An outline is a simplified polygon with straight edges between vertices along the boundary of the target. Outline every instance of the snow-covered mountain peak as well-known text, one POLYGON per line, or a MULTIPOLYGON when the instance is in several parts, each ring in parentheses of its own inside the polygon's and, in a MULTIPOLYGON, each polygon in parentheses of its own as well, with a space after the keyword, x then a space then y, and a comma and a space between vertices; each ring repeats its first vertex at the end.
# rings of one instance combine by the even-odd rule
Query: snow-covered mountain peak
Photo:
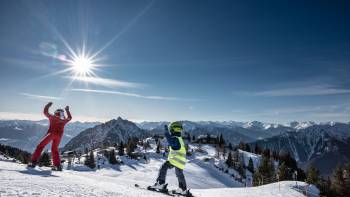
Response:
POLYGON ((299 122, 297 121, 293 121, 284 126, 287 126, 297 130, 304 129, 314 125, 316 125, 316 123, 312 121, 299 122))
POLYGON ((251 122, 246 122, 243 126, 243 128, 256 128, 263 129, 264 127, 264 123, 257 121, 253 121, 251 122))

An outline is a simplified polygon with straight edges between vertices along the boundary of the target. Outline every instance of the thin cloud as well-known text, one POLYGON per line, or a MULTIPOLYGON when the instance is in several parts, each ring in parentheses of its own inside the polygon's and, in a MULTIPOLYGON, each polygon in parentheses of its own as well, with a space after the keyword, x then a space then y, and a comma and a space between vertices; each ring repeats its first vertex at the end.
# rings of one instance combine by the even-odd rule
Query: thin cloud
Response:
MULTIPOLYGON (((45 119, 45 116, 41 113, 29 113, 11 112, 6 112, 0 111, 0 120, 27 120, 36 121, 40 120, 45 119)), ((111 117, 102 117, 84 116, 74 115, 73 120, 73 122, 77 121, 86 122, 105 122, 113 118, 111 117)))
POLYGON ((270 90, 257 92, 248 92, 244 93, 244 94, 252 96, 259 96, 276 97, 297 96, 314 96, 331 95, 346 94, 350 94, 350 89, 344 89, 329 85, 313 85, 315 86, 310 86, 291 88, 287 88, 270 90))
POLYGON ((99 85, 107 87, 117 87, 132 88, 136 88, 144 86, 145 85, 137 83, 122 81, 106 78, 97 77, 87 76, 80 76, 82 77, 76 76, 78 77, 68 77, 71 78, 73 80, 75 80, 88 83, 99 85))
POLYGON ((301 121, 310 120, 318 122, 322 122, 332 120, 336 120, 340 121, 349 122, 348 118, 350 114, 350 105, 347 103, 340 103, 331 105, 307 106, 300 106, 280 108, 276 108, 261 110, 245 110, 239 111, 239 115, 249 120, 260 120, 265 118, 269 121, 278 117, 280 119, 284 120, 288 122, 292 120, 296 120, 301 121))
POLYGON ((60 100, 63 98, 59 97, 47 96, 42 95, 38 95, 26 93, 19 93, 22 95, 32 99, 43 100, 60 100))
POLYGON ((36 114, 26 113, 8 112, 0 112, 0 120, 39 120, 44 118, 44 115, 40 114, 41 113, 36 114))
POLYGON ((69 89, 69 91, 83 92, 92 93, 106 94, 110 94, 122 96, 133 97, 146 99, 155 100, 179 100, 179 98, 172 97, 154 96, 148 96, 132 93, 123 92, 117 91, 101 90, 91 89, 69 89))

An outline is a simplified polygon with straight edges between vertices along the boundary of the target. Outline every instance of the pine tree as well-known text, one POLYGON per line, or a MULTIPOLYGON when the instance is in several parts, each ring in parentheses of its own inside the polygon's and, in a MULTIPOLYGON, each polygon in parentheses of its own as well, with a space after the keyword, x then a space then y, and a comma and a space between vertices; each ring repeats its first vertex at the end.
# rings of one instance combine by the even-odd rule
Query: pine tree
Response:
POLYGON ((94 155, 93 150, 91 150, 89 154, 86 155, 86 158, 84 164, 90 168, 93 169, 96 167, 94 155))
POLYGON ((259 173, 260 173, 263 184, 265 184, 273 182, 275 177, 275 171, 274 167, 273 160, 268 157, 266 156, 268 155, 263 154, 262 156, 261 163, 258 169, 259 173))
POLYGON ((127 155, 131 156, 132 154, 135 150, 137 146, 138 139, 134 137, 129 139, 126 147, 127 153, 127 155))
POLYGON ((191 139, 191 134, 189 133, 187 133, 187 138, 188 142, 190 142, 192 138, 191 139))
POLYGON ((253 174, 253 186, 259 186, 263 184, 264 184, 263 181, 262 175, 260 174, 259 169, 253 174))
POLYGON ((159 154, 160 152, 160 142, 158 142, 157 145, 156 149, 156 153, 159 154))
POLYGON ((287 153, 281 153, 278 157, 280 162, 282 163, 284 162, 287 168, 288 168, 292 171, 294 171, 298 170, 298 168, 296 160, 291 156, 289 152, 287 153))
POLYGON ((220 147, 217 143, 215 148, 216 152, 216 157, 219 158, 220 158, 220 147))
POLYGON ((311 166, 307 171, 307 173, 306 182, 310 184, 318 185, 320 181, 320 177, 319 172, 315 167, 311 166))
POLYGON ((323 196, 332 197, 336 196, 334 192, 331 187, 332 185, 332 183, 329 177, 327 177, 327 180, 321 179, 321 183, 318 187, 320 191, 320 196, 323 196))
POLYGON ((29 164, 27 163, 31 160, 30 159, 26 154, 22 153, 20 153, 18 159, 20 161, 24 164, 29 164))
POLYGON ((225 141, 222 134, 220 134, 219 141, 218 143, 220 147, 223 147, 225 145, 225 141))
POLYGON ((44 152, 41 156, 38 162, 38 164, 41 168, 41 166, 45 166, 47 167, 51 166, 51 162, 49 154, 46 152, 44 152))
POLYGON ((261 153, 261 149, 258 145, 257 143, 255 146, 254 153, 256 154, 260 154, 261 153))
MULTIPOLYGON (((90 158, 88 153, 86 153, 85 156, 85 158, 84 165, 89 167, 90 165, 90 158)), ((87 148, 85 151, 86 152, 87 148)))
POLYGON ((228 157, 226 161, 227 166, 229 167, 233 167, 233 160, 231 152, 231 150, 228 155, 228 157))
POLYGON ((251 152, 251 149, 249 144, 247 142, 245 145, 245 151, 250 152, 251 152))
POLYGON ((207 140, 206 138, 207 144, 209 144, 211 143, 211 137, 209 133, 207 133, 207 140))
POLYGON ((247 169, 252 173, 254 173, 254 166, 252 158, 249 159, 249 160, 247 169))
POLYGON ((270 152, 271 154, 270 149, 266 148, 268 149, 264 149, 262 153, 262 155, 270 159, 271 155, 270 152))
POLYGON ((122 140, 119 146, 118 155, 121 156, 125 155, 124 149, 124 147, 125 149, 124 144, 122 140))
MULTIPOLYGON (((350 161, 345 168, 344 174, 345 172, 344 177, 345 177, 344 188, 350 188, 350 161)), ((350 189, 347 189, 346 192, 346 196, 350 196, 350 189)))
POLYGON ((119 162, 116 160, 116 156, 115 151, 113 148, 109 153, 109 163, 113 165, 117 164, 119 162))
POLYGON ((241 161, 239 163, 238 169, 238 173, 244 178, 246 178, 245 168, 244 163, 245 162, 241 161))
POLYGON ((196 138, 194 134, 192 137, 192 141, 195 142, 196 138))
POLYGON ((238 146, 238 148, 244 151, 245 151, 245 149, 246 147, 244 142, 242 141, 241 140, 238 146))
POLYGON ((332 187, 336 194, 336 196, 343 197, 347 196, 346 195, 346 190, 350 189, 348 188, 346 188, 345 185, 345 181, 344 170, 341 166, 337 166, 333 173, 333 176, 332 187))
POLYGON ((233 149, 233 147, 231 143, 229 143, 228 147, 231 152, 233 149))
POLYGON ((223 159, 225 159, 226 155, 227 151, 226 153, 226 148, 224 147, 222 148, 223 152, 223 159))
POLYGON ((279 166, 278 170, 278 173, 279 181, 283 181, 288 179, 288 170, 284 162, 282 162, 283 163, 279 166))

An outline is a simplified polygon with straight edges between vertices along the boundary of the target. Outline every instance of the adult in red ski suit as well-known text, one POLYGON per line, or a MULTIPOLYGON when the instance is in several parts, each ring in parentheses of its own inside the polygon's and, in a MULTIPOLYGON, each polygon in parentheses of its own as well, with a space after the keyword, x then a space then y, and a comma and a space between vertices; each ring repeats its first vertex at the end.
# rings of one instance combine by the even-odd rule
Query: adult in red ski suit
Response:
POLYGON ((60 166, 60 161, 58 149, 64 130, 64 126, 72 119, 72 117, 69 110, 69 106, 66 106, 65 110, 67 114, 67 118, 64 117, 64 111, 60 109, 56 110, 54 115, 49 114, 49 109, 53 102, 49 102, 45 107, 43 112, 44 114, 49 120, 50 125, 47 134, 46 134, 38 145, 35 151, 32 156, 31 161, 32 159, 32 164, 36 164, 45 146, 52 141, 51 150, 52 157, 53 161, 53 165, 57 167, 60 166))

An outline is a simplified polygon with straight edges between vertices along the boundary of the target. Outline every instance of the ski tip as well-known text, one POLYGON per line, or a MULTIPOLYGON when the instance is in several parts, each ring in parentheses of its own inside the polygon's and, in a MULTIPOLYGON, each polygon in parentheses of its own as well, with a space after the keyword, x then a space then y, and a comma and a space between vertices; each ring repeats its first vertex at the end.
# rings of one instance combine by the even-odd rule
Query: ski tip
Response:
POLYGON ((137 184, 133 185, 136 187, 139 187, 139 185, 137 184))

